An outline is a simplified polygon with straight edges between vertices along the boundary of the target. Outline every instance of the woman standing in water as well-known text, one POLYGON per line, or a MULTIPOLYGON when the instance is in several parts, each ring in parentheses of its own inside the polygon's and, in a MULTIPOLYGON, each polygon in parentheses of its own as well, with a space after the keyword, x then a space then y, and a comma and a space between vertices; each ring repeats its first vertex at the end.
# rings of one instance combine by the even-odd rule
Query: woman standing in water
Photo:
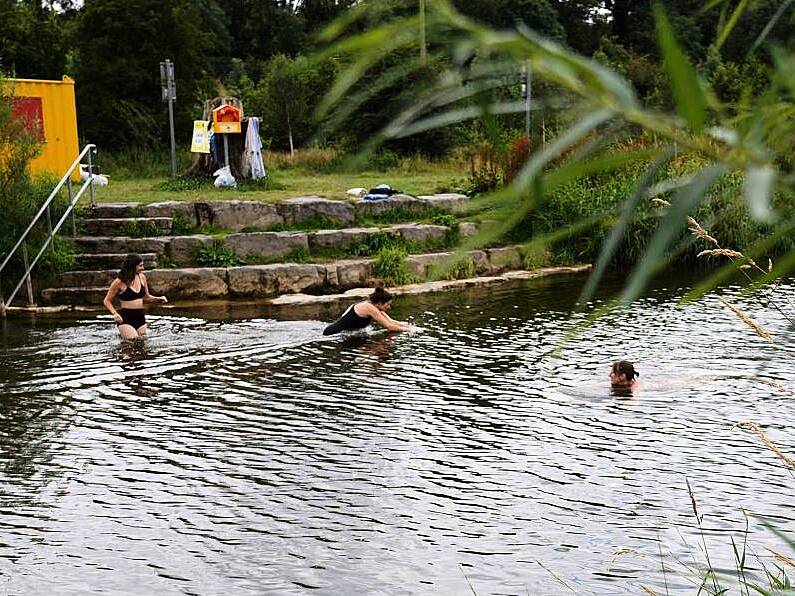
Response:
POLYGON ((141 257, 136 254, 129 254, 125 259, 117 276, 112 282, 104 299, 103 304, 113 316, 123 339, 131 339, 142 337, 146 334, 147 328, 143 306, 145 302, 152 303, 166 303, 168 299, 164 296, 157 297, 150 295, 146 277, 143 273, 144 266, 141 257), (117 297, 120 301, 121 307, 118 312, 114 307, 113 300, 117 297))
POLYGON ((391 307, 394 296, 382 287, 377 287, 370 295, 367 301, 360 302, 349 307, 339 318, 324 329, 323 335, 332 335, 343 331, 363 329, 375 321, 390 331, 409 331, 412 327, 406 323, 395 321, 386 313, 391 307))

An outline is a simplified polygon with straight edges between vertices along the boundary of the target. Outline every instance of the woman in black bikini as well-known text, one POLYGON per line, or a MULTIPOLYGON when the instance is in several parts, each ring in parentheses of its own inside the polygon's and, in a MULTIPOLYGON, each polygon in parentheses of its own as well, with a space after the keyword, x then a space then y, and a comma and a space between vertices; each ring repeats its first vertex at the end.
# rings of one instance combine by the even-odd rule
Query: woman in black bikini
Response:
POLYGON ((383 288, 378 286, 370 295, 367 301, 360 302, 349 307, 339 318, 324 329, 323 334, 330 335, 345 331, 362 329, 366 327, 374 320, 390 331, 411 331, 411 325, 393 320, 385 313, 390 309, 394 296, 383 288))
POLYGON ((168 299, 164 296, 157 297, 150 295, 146 278, 143 272, 144 267, 141 257, 135 254, 128 254, 124 261, 116 279, 111 283, 103 303, 113 316, 123 339, 131 339, 141 337, 146 334, 147 328, 143 306, 144 302, 155 303, 166 303, 168 299), (118 312, 114 307, 113 301, 117 296, 122 306, 118 312))

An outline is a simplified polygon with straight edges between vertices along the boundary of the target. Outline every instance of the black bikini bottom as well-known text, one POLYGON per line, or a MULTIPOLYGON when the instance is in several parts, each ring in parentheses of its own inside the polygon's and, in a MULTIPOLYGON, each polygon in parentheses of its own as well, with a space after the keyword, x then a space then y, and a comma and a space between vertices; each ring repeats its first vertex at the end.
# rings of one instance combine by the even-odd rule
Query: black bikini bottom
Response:
POLYGON ((137 330, 141 327, 146 324, 144 309, 129 309, 123 308, 118 311, 122 318, 122 323, 117 323, 117 325, 127 324, 137 330))

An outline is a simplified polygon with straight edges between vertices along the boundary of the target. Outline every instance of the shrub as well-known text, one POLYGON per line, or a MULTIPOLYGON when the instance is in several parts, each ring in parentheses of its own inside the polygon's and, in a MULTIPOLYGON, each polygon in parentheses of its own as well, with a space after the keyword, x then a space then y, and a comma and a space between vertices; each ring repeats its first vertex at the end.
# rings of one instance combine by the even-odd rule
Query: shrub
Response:
POLYGON ((410 282, 412 278, 405 263, 407 255, 406 251, 401 247, 391 246, 382 248, 376 256, 373 268, 374 275, 382 280, 386 285, 402 285, 410 282))
POLYGON ((234 250, 224 246, 223 240, 219 239, 213 239, 212 244, 208 245, 201 244, 196 248, 195 259, 197 265, 207 267, 224 267, 240 265, 243 262, 234 250))

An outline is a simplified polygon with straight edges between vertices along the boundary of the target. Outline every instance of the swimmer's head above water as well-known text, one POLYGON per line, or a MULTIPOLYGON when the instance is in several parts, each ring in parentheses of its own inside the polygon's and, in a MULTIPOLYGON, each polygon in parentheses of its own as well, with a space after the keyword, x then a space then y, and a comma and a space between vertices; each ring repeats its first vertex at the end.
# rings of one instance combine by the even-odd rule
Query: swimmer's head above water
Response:
POLYGON ((370 294, 368 298, 371 303, 382 312, 390 309, 394 295, 389 292, 381 286, 379 286, 370 294))
POLYGON ((639 373, 635 370, 634 366, 631 362, 622 360, 613 363, 609 376, 612 387, 631 387, 636 384, 639 373))

